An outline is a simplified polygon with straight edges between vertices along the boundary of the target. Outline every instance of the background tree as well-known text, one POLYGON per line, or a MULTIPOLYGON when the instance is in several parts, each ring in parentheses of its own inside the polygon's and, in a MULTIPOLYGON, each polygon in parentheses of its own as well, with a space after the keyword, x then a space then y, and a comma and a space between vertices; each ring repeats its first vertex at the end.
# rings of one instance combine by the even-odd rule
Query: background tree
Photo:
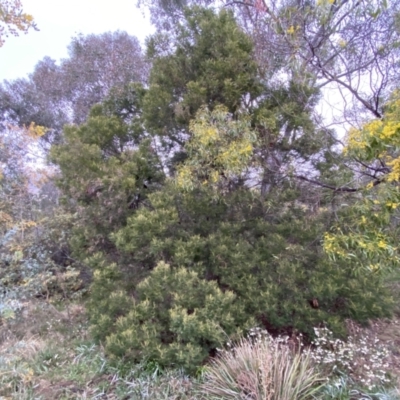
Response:
POLYGON ((5 129, 8 125, 21 127, 28 126, 33 122, 41 126, 45 126, 49 129, 46 136, 50 139, 61 132, 64 124, 70 122, 69 109, 68 104, 61 99, 63 88, 60 75, 60 71, 54 60, 46 58, 38 63, 30 79, 18 79, 11 82, 5 81, 0 87, 0 98, 1 120, 2 129, 5 129))
POLYGON ((102 101, 110 92, 111 88, 121 88, 132 82, 145 82, 147 75, 147 66, 137 39, 123 32, 74 37, 69 47, 69 58, 62 60, 59 65, 53 60, 47 57, 37 64, 34 71, 28 79, 18 79, 14 81, 5 81, 0 87, 0 107, 1 119, 3 126, 8 124, 20 126, 28 126, 32 122, 48 128, 46 138, 51 141, 60 139, 63 126, 68 123, 83 123, 86 119, 92 106, 102 101))
POLYGON ((72 268, 73 261, 68 258, 67 243, 66 238, 74 219, 56 207, 57 192, 50 180, 51 170, 38 167, 37 143, 45 131, 42 127, 32 125, 25 129, 9 129, 1 136, 0 157, 1 174, 0 185, 0 318, 14 318, 14 313, 19 307, 19 301, 40 297, 48 297, 67 298, 81 289, 80 271, 72 268), (44 190, 51 187, 51 192, 44 190))
POLYGON ((124 32, 109 33, 98 35, 79 36, 73 39, 69 47, 69 58, 64 60, 61 64, 61 74, 63 78, 62 84, 66 98, 72 106, 74 123, 83 123, 86 119, 90 110, 93 105, 102 101, 109 93, 112 88, 121 88, 132 82, 145 82, 147 78, 148 67, 143 57, 141 48, 137 39, 124 32))

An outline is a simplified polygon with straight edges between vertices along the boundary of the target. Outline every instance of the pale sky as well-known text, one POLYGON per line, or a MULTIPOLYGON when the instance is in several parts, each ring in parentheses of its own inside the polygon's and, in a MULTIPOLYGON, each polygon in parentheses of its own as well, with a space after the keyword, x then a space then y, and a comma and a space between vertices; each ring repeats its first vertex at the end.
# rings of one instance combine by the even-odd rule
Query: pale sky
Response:
POLYGON ((37 62, 47 55, 56 60, 67 57, 67 47, 72 37, 80 33, 87 34, 93 33, 98 34, 109 31, 121 30, 137 37, 143 44, 146 37, 155 31, 147 18, 143 14, 143 10, 136 8, 136 0, 70 0, 66 1, 54 0, 23 0, 24 11, 33 15, 40 31, 38 32, 31 30, 27 35, 23 34, 18 37, 9 37, 0 49, 0 82, 6 79, 10 80, 23 77, 32 72, 37 62))

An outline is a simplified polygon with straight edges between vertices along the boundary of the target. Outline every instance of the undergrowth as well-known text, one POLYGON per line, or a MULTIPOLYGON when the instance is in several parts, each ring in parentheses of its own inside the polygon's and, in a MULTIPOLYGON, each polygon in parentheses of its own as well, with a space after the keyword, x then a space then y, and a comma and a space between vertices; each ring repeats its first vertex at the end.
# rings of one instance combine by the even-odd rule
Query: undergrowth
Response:
POLYGON ((376 385, 370 388, 348 373, 327 374, 325 367, 321 369, 310 354, 293 352, 291 340, 275 340, 275 353, 265 354, 262 342, 255 346, 254 331, 260 338, 261 332, 254 329, 251 341, 243 340, 235 346, 220 353, 220 357, 203 367, 198 376, 190 377, 178 370, 163 370, 154 362, 132 365, 126 363, 122 360, 117 362, 109 360, 105 355, 102 347, 94 343, 89 333, 85 306, 75 303, 56 305, 44 300, 33 299, 21 305, 14 318, 4 319, 0 329, 0 399, 20 400, 87 399, 209 400, 226 399, 249 400, 287 399, 378 400, 400 400, 400 393, 389 386, 376 385), (257 357, 269 362, 274 360, 283 376, 273 372, 273 364, 262 363, 270 372, 261 377, 257 357), (256 395, 242 385, 247 382, 263 387, 256 395), (294 394, 290 391, 306 386, 305 391, 294 394), (272 392, 281 394, 271 398, 272 392))
POLYGON ((33 301, 24 307, 17 320, 9 320, 0 327, 1 338, 0 345, 0 399, 34 400, 77 399, 199 399, 203 398, 195 387, 196 380, 188 377, 179 371, 162 371, 154 365, 127 365, 122 361, 118 363, 111 362, 105 357, 102 347, 94 344, 89 335, 84 306, 71 304, 68 309, 60 311, 54 306, 44 301, 33 301), (21 334, 26 328, 30 324, 29 333, 25 335, 21 334))

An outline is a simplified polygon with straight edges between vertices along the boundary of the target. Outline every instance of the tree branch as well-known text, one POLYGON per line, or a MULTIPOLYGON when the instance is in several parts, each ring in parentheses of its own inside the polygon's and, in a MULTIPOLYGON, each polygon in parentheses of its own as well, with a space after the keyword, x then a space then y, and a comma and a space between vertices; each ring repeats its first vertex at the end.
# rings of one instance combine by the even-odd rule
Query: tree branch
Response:
MULTIPOLYGON (((343 187, 337 187, 330 185, 324 183, 313 179, 311 179, 301 175, 295 175, 295 178, 314 184, 318 186, 326 188, 334 191, 335 192, 345 192, 352 193, 360 191, 364 189, 364 187, 359 188, 343 187)), ((377 186, 378 185, 384 181, 385 180, 375 180, 373 183, 373 187, 377 186)))

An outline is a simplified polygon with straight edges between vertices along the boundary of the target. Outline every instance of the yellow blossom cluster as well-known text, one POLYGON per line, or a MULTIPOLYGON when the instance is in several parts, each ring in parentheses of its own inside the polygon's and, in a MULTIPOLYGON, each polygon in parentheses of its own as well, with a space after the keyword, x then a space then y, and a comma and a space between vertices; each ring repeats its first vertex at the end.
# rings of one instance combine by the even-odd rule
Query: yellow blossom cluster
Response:
POLYGON ((226 109, 222 107, 217 107, 212 112, 207 109, 201 109, 194 120, 190 123, 190 129, 192 136, 186 145, 186 149, 189 155, 185 163, 178 168, 177 176, 175 181, 178 187, 189 189, 194 187, 197 183, 203 185, 215 185, 219 183, 221 179, 225 179, 231 175, 241 174, 249 164, 253 153, 253 144, 256 139, 256 135, 250 129, 249 121, 244 118, 241 120, 233 120, 226 109))
POLYGON ((176 176, 176 184, 180 187, 185 189, 189 189, 194 185, 192 184, 193 178, 192 171, 189 166, 185 165, 184 165, 180 167, 176 176))
POLYGON ((391 172, 389 173, 387 178, 388 182, 391 182, 400 180, 400 157, 392 160, 387 163, 391 168, 391 172))
POLYGON ((360 251, 371 256, 379 254, 384 255, 382 254, 392 255, 397 249, 389 244, 389 238, 380 232, 370 232, 369 236, 364 234, 354 232, 346 234, 339 230, 335 233, 325 233, 323 241, 323 248, 326 254, 330 256, 344 258, 348 259, 354 256, 355 252, 360 251))
POLYGON ((10 35, 18 36, 19 32, 25 33, 31 28, 37 29, 33 18, 30 14, 24 13, 22 8, 22 4, 20 0, 0 0, 0 47, 4 44, 5 38, 10 35))
POLYGON ((48 130, 45 126, 36 125, 33 121, 26 130, 28 136, 34 139, 40 138, 41 137, 45 135, 48 130))
POLYGON ((325 252, 329 255, 339 256, 343 257, 347 256, 341 245, 339 237, 337 235, 333 235, 329 233, 325 233, 323 243, 323 248, 325 252))
POLYGON ((400 203, 389 201, 387 203, 386 201, 386 206, 391 209, 396 209, 400 204, 400 203))
POLYGON ((218 162, 222 165, 227 169, 233 171, 240 170, 243 166, 246 161, 251 155, 253 151, 253 146, 249 141, 245 140, 238 140, 240 141, 235 141, 229 144, 227 149, 221 153, 218 157, 218 162))
MULTIPOLYGON (((347 144, 344 149, 344 153, 348 155, 355 156, 365 161, 372 161, 379 158, 382 161, 391 169, 386 178, 387 182, 400 181, 400 157, 399 153, 400 145, 400 100, 393 100, 387 106, 384 118, 380 119, 376 119, 366 124, 360 129, 351 129, 348 134, 347 140, 347 144)), ((365 189, 370 189, 374 186, 371 182, 365 189)))
MULTIPOLYGON (((392 216, 400 207, 400 157, 400 100, 394 99, 386 106, 384 117, 380 119, 376 119, 366 124, 360 129, 351 129, 348 134, 346 146, 344 150, 346 155, 353 157, 370 165, 372 169, 380 170, 380 174, 365 186, 366 190, 362 199, 358 198, 348 211, 352 211, 352 215, 349 220, 349 215, 328 233, 324 235, 323 245, 324 251, 331 257, 343 257, 349 260, 352 259, 372 272, 380 270, 383 265, 396 265, 400 262, 397 253, 397 239, 391 226, 392 216)), ((400 99, 400 92, 394 95, 400 99)))
POLYGON ((209 127, 204 127, 206 128, 202 131, 197 127, 198 128, 194 130, 194 138, 198 140, 201 144, 206 145, 210 145, 215 143, 218 139, 218 132, 215 128, 209 127))

